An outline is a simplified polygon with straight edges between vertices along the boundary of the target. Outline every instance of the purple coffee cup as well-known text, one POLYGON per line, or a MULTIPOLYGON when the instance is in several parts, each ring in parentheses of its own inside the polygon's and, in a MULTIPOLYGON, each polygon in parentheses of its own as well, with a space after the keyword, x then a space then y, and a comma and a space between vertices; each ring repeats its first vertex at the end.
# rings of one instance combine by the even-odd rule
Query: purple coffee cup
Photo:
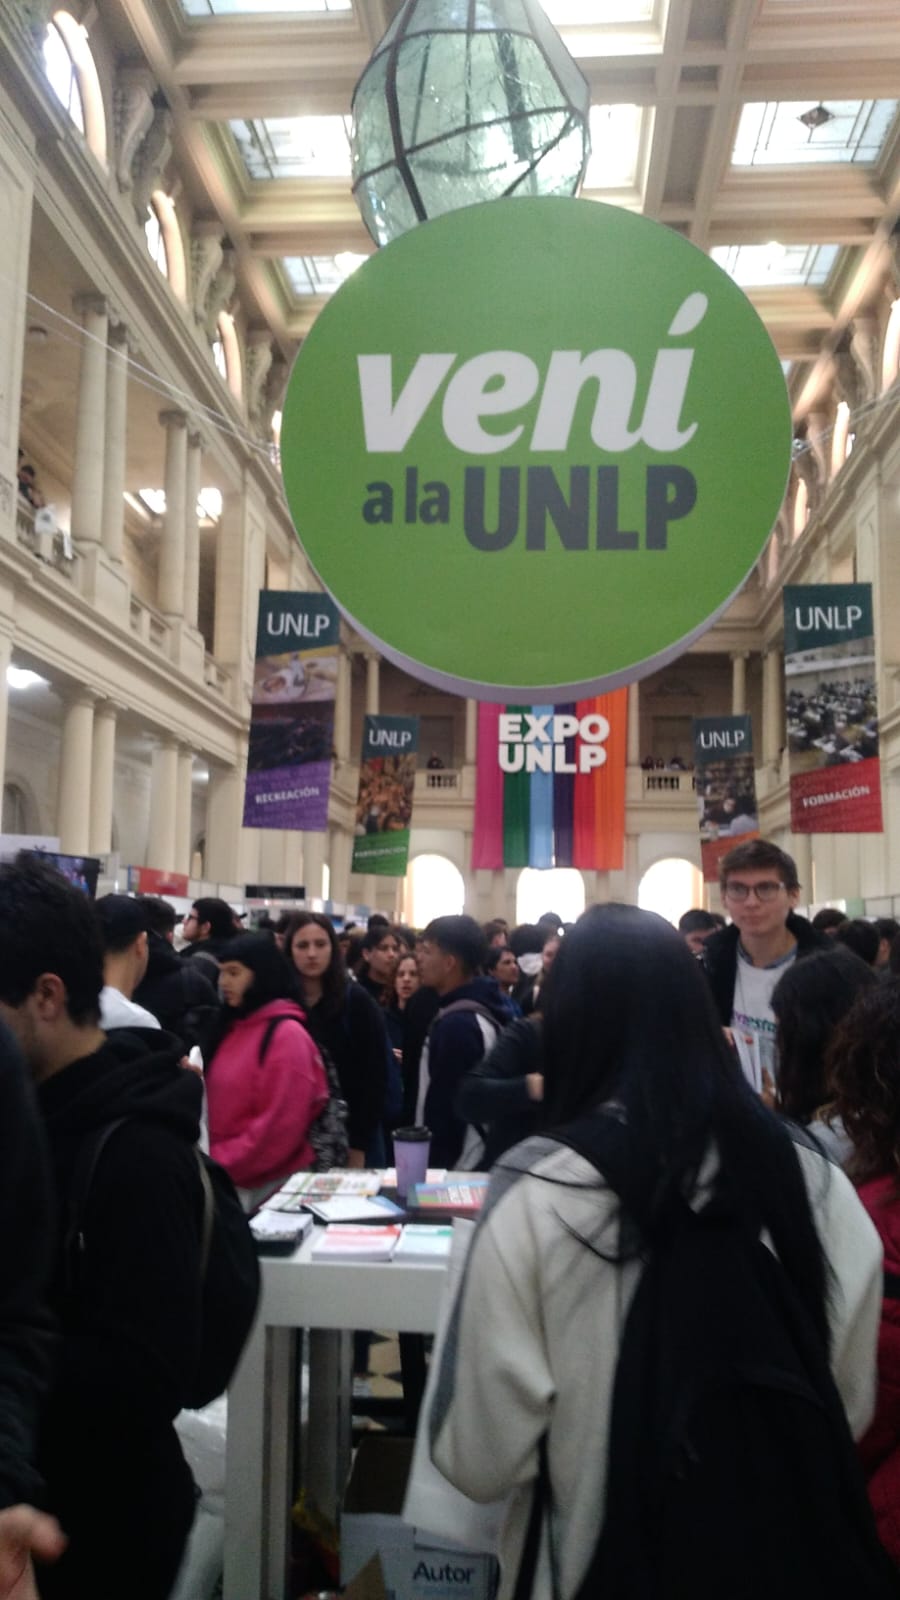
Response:
POLYGON ((412 1185, 426 1181, 430 1151, 431 1131, 421 1125, 394 1130, 392 1134, 397 1181, 397 1192, 400 1199, 405 1199, 412 1185))

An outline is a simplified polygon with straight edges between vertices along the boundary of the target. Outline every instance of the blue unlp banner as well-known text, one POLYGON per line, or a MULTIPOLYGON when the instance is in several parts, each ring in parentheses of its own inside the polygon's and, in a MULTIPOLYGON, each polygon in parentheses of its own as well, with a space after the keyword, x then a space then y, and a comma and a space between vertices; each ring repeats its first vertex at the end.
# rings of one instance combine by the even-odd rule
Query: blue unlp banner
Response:
POLYGON ((327 829, 338 661, 339 617, 331 597, 319 592, 264 591, 260 594, 243 826, 255 828, 318 831, 327 829))

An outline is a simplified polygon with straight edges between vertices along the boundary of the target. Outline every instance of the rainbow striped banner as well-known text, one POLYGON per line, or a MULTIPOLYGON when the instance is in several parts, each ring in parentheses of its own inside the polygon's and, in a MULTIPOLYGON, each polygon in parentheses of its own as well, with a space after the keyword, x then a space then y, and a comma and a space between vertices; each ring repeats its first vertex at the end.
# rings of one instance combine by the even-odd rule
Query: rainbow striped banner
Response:
POLYGON ((607 694, 556 706, 507 706, 483 703, 479 707, 472 869, 496 870, 505 867, 574 867, 589 870, 620 870, 624 863, 627 688, 607 694))

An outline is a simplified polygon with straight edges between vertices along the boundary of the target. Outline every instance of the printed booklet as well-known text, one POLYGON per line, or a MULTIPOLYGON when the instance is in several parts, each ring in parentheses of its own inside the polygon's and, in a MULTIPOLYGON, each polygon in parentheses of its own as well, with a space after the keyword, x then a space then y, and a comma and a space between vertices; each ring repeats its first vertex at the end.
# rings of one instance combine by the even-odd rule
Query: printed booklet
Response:
POLYGON ((373 1262, 390 1260, 401 1234, 401 1227, 395 1224, 382 1227, 373 1226, 332 1223, 315 1239, 310 1257, 315 1261, 334 1261, 373 1262))

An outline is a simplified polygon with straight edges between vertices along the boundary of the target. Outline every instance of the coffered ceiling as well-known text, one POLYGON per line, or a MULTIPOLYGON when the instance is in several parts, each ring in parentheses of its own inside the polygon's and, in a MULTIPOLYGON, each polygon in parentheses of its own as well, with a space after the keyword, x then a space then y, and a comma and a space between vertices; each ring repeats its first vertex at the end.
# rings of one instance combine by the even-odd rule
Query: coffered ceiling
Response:
MULTIPOLYGON (((900 202, 900 0, 544 0, 591 86, 593 153, 584 194, 639 210, 683 233, 732 272, 759 308, 785 364, 797 412, 814 403, 828 364, 828 349, 888 272, 900 202)), ((236 247, 241 297, 253 321, 269 326, 288 355, 346 272, 373 249, 350 192, 347 124, 353 87, 396 8, 396 0, 313 0, 305 10, 272 0, 94 0, 93 12, 122 56, 148 61, 174 115, 175 166, 196 214, 218 219, 236 247)))

